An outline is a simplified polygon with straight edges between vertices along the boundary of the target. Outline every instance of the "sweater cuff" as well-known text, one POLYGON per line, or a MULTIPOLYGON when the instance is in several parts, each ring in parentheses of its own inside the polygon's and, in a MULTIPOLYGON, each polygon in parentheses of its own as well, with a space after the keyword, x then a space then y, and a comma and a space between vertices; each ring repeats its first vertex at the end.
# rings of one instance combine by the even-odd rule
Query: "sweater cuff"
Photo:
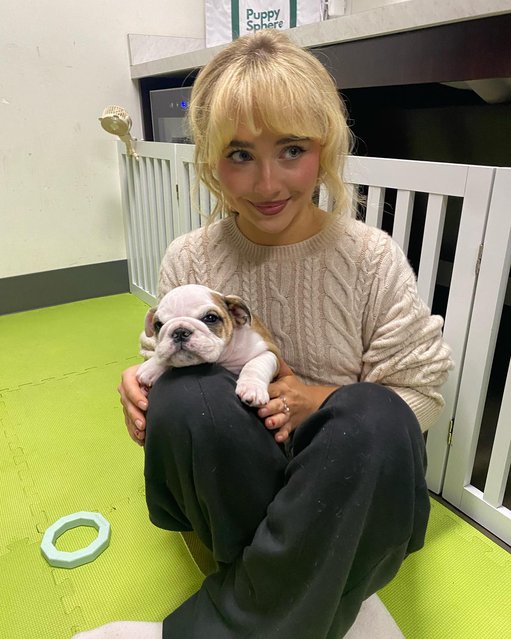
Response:
POLYGON ((436 423, 441 413, 445 403, 441 395, 438 391, 431 389, 427 395, 410 388, 391 387, 410 407, 415 414, 419 423, 422 432, 426 431, 436 423))
POLYGON ((156 345, 156 339, 153 337, 148 337, 143 331, 140 336, 140 355, 146 360, 151 358, 154 354, 155 349, 156 345))

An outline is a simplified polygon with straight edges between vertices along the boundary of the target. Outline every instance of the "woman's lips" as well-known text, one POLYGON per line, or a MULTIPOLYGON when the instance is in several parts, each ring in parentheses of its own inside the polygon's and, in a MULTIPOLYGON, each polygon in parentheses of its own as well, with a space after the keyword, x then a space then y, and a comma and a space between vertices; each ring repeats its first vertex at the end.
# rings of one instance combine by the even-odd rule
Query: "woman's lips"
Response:
POLYGON ((267 202, 258 203, 252 202, 251 203, 258 211, 264 215, 274 215, 280 213, 285 207, 290 199, 290 198, 284 200, 267 202))

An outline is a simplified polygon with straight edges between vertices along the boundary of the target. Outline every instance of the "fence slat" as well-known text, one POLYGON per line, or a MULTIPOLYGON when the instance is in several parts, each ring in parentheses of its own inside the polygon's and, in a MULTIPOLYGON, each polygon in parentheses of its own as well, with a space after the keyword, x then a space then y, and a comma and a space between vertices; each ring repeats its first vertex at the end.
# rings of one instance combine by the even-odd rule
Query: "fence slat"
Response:
POLYGON ((419 293, 422 298, 431 309, 435 287, 439 256, 444 225, 447 200, 446 195, 429 194, 425 227, 424 231, 417 284, 419 293))
POLYGON ((153 290, 156 290, 159 267, 159 238, 157 200, 159 193, 157 186, 157 164, 158 160, 154 158, 147 158, 147 166, 148 180, 147 178, 148 193, 147 204, 148 202, 147 215, 147 219, 150 238, 150 255, 149 255, 151 274, 151 281, 153 290))
POLYGON ((132 168, 128 156, 122 154, 120 155, 125 181, 123 188, 125 209, 124 214, 127 242, 127 250, 129 270, 132 282, 137 285, 140 280, 138 259, 137 261, 136 257, 138 250, 138 238, 135 229, 134 193, 133 174, 132 168))
POLYGON ((402 249, 405 254, 407 254, 413 213, 413 208, 415 196, 414 192, 406 190, 399 190, 397 193, 395 209, 395 216, 392 236, 394 240, 402 249))
POLYGON ((197 195, 198 195, 196 187, 196 173, 194 164, 190 163, 188 166, 189 184, 190 184, 188 196, 190 212, 190 222, 192 230, 201 227, 200 200, 197 202, 197 195))
POLYGON ((129 159, 133 172, 134 198, 134 209, 135 231, 136 235, 139 239, 138 248, 135 259, 138 261, 139 269, 139 277, 138 286, 144 290, 150 290, 148 280, 147 263, 145 255, 146 241, 143 220, 143 205, 141 181, 141 170, 140 161, 135 161, 132 157, 129 159))
POLYGON ((511 423, 511 365, 508 370, 504 393, 499 413, 499 416, 490 462, 484 492, 484 500, 496 508, 500 508, 502 505, 510 470, 511 456, 511 429, 509 426, 511 423))
POLYGON ((162 189, 164 213, 164 234, 163 243, 165 252, 166 248, 175 237, 172 219, 172 181, 171 164, 169 160, 162 160, 162 189))
POLYGON ((161 258, 166 247, 165 242, 166 241, 165 234, 165 219, 166 215, 164 199, 162 166, 163 162, 157 159, 153 159, 155 191, 155 205, 156 227, 156 245, 157 251, 155 255, 156 265, 158 270, 161 258))
POLYGON ((385 189, 380 187, 369 186, 367 199, 366 216, 365 220, 368 225, 380 228, 382 224, 385 189))

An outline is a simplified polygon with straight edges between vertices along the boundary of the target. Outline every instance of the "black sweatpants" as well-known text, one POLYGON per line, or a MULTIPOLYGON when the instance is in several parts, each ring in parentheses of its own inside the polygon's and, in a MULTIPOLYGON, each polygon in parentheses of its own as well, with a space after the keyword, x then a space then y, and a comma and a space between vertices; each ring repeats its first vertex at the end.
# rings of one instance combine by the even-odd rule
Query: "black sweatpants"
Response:
POLYGON ((159 379, 150 393, 145 450, 146 495, 151 520, 156 526, 175 531, 195 530, 218 562, 218 571, 207 577, 199 590, 163 621, 163 639, 339 639, 355 621, 362 602, 393 578, 407 554, 422 548, 429 512, 429 499, 424 477, 425 454, 423 437, 413 412, 397 394, 382 386, 365 383, 351 384, 334 392, 321 407, 295 430, 290 454, 277 444, 254 410, 242 404, 235 394, 235 376, 216 364, 170 370, 159 379))

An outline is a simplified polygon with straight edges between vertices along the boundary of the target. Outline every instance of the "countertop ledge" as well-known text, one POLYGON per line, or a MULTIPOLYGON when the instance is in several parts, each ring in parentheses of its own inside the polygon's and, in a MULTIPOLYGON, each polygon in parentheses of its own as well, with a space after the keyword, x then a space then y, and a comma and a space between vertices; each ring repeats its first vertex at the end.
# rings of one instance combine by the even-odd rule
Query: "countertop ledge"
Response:
MULTIPOLYGON (((389 5, 370 10, 297 27, 286 31, 292 40, 301 46, 310 48, 386 35, 458 22, 511 13, 511 0, 407 0, 409 1, 389 5)), ((200 49, 168 57, 163 57, 138 64, 131 65, 131 78, 136 79, 176 73, 202 67, 220 51, 225 45, 200 49)), ((158 39, 163 36, 153 36, 158 39)))

